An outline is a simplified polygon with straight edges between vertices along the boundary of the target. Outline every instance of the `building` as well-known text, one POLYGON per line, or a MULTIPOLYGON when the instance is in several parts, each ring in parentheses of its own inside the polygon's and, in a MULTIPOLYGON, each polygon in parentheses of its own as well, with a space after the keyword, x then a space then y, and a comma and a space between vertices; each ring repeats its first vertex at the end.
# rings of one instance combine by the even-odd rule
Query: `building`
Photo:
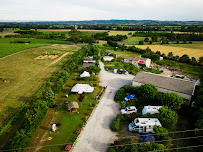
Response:
POLYGON ((153 130, 154 125, 161 126, 162 126, 158 119, 156 118, 135 118, 133 122, 129 124, 128 129, 130 131, 135 131, 139 133, 151 133, 155 132, 153 130))
POLYGON ((147 58, 137 57, 128 56, 124 58, 123 62, 126 63, 130 63, 134 65, 135 66, 139 66, 140 64, 140 66, 144 64, 147 66, 145 67, 150 67, 151 63, 151 59, 147 58))
POLYGON ((142 115, 148 114, 152 114, 150 115, 155 114, 159 113, 158 109, 159 110, 162 106, 144 106, 144 108, 142 110, 142 115))
POLYGON ((82 68, 85 69, 89 69, 90 64, 91 65, 95 66, 96 64, 96 60, 88 59, 84 59, 83 62, 82 68))
POLYGON ((103 59, 105 61, 112 61, 114 58, 115 57, 109 56, 104 56, 103 59))
POLYGON ((163 93, 170 92, 174 92, 178 94, 184 98, 186 100, 191 101, 192 96, 194 95, 195 87, 195 82, 187 80, 185 80, 178 78, 168 77, 156 74, 145 72, 140 72, 139 71, 132 81, 132 85, 135 86, 140 86, 143 84, 151 84, 157 87, 159 92, 163 93))

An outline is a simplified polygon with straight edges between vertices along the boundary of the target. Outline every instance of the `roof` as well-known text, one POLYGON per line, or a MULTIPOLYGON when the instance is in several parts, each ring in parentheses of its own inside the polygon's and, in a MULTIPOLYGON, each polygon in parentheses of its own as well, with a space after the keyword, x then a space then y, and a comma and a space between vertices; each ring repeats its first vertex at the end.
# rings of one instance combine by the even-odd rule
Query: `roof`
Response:
POLYGON ((159 88, 162 88, 167 90, 181 93, 189 95, 193 95, 195 87, 195 82, 187 80, 180 79, 171 77, 168 77, 160 75, 147 72, 140 72, 134 77, 133 81, 136 82, 146 84, 150 84, 154 85, 159 88))
POLYGON ((153 125, 161 126, 161 124, 158 119, 159 118, 136 118, 134 121, 137 127, 138 126, 155 126, 153 125))
POLYGON ((90 77, 90 73, 86 71, 85 71, 79 76, 82 77, 90 77))
POLYGON ((88 84, 77 84, 74 86, 73 87, 71 90, 71 92, 74 92, 79 94, 86 93, 90 93, 94 91, 94 87, 92 87, 88 84))
POLYGON ((82 67, 85 68, 89 67, 91 65, 95 65, 95 63, 83 63, 82 67))
POLYGON ((74 109, 79 108, 79 106, 77 102, 73 101, 74 102, 71 102, 67 104, 68 110, 71 110, 72 108, 76 108, 74 109))
POLYGON ((124 58, 126 59, 136 61, 142 60, 145 61, 149 59, 150 58, 137 57, 128 56, 124 58))

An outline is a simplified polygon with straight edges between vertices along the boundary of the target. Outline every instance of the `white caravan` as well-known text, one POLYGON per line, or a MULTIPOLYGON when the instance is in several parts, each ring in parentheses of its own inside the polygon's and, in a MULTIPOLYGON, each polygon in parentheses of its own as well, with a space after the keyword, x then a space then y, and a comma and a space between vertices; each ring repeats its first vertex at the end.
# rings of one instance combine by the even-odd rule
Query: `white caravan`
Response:
POLYGON ((162 126, 158 119, 156 118, 136 118, 133 122, 129 124, 128 129, 130 131, 135 131, 139 133, 154 133, 153 129, 154 125, 161 126, 162 126))
POLYGON ((142 115, 148 114, 152 114, 150 115, 155 114, 159 113, 158 109, 159 110, 162 106, 153 106, 147 105, 149 106, 144 106, 144 108, 142 110, 142 115))

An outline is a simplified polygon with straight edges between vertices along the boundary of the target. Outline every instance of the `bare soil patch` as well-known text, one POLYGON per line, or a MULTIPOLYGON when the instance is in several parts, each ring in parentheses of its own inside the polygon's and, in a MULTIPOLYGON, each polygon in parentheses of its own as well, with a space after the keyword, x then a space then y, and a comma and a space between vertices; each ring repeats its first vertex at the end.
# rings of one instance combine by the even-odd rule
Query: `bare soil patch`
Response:
POLYGON ((58 55, 41 55, 37 57, 36 56, 35 60, 38 59, 54 59, 58 57, 58 55))

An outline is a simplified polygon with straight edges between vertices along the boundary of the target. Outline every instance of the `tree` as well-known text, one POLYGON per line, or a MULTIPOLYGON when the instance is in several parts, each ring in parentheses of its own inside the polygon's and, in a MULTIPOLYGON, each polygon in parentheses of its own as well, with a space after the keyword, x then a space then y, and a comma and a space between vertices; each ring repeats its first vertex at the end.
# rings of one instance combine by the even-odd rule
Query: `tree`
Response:
POLYGON ((95 60, 99 60, 100 58, 101 57, 97 55, 93 55, 93 59, 95 60))
POLYGON ((165 148, 166 147, 162 144, 155 143, 151 143, 149 146, 147 151, 156 151, 161 150, 162 152, 165 148))
POLYGON ((58 93, 62 90, 64 82, 62 78, 59 78, 55 85, 54 84, 53 91, 56 93, 58 93))
MULTIPOLYGON (((170 138, 169 133, 168 135, 168 130, 165 128, 160 126, 156 126, 156 124, 153 128, 153 129, 156 134, 155 138, 156 138, 157 141, 165 140, 169 140, 170 138)), ((168 147, 170 143, 170 141, 164 141, 166 142, 161 142, 167 147, 168 147)))
POLYGON ((191 61, 188 55, 186 54, 185 54, 181 57, 180 57, 179 61, 185 63, 190 63, 191 61))
POLYGON ((142 40, 140 40, 139 43, 139 45, 144 45, 144 41, 142 40))
POLYGON ((144 42, 149 42, 149 38, 148 37, 144 39, 144 42))
POLYGON ((74 43, 78 43, 82 36, 82 32, 75 30, 77 29, 73 29, 69 32, 70 40, 74 41, 74 43))
POLYGON ((198 64, 196 58, 194 57, 192 57, 191 62, 192 65, 197 65, 198 64))
POLYGON ((151 60, 154 61, 158 61, 160 59, 160 55, 156 54, 152 54, 150 57, 151 60))
POLYGON ((93 65, 90 65, 89 67, 90 71, 95 73, 96 74, 100 72, 101 70, 102 69, 93 65))
POLYGON ((173 56, 173 52, 169 52, 167 56, 168 59, 171 59, 173 56))
POLYGON ((163 107, 159 109, 158 118, 163 126, 169 129, 171 129, 176 124, 177 120, 177 116, 175 111, 173 111, 166 106, 161 106, 163 107))
POLYGON ((144 84, 140 86, 138 92, 139 96, 143 97, 148 100, 151 99, 153 99, 154 98, 156 94, 158 89, 153 85, 151 84, 144 84))
POLYGON ((168 108, 172 109, 173 110, 178 110, 180 109, 182 104, 183 104, 183 98, 179 95, 176 93, 172 93, 174 92, 168 93, 168 92, 164 94, 161 102, 162 102, 163 105, 168 106, 168 108))
POLYGON ((48 87, 43 95, 43 99, 47 102, 47 106, 48 105, 52 104, 55 97, 55 95, 53 91, 50 87, 48 87))
POLYGON ((202 65, 203 65, 203 56, 199 58, 198 63, 202 65))

